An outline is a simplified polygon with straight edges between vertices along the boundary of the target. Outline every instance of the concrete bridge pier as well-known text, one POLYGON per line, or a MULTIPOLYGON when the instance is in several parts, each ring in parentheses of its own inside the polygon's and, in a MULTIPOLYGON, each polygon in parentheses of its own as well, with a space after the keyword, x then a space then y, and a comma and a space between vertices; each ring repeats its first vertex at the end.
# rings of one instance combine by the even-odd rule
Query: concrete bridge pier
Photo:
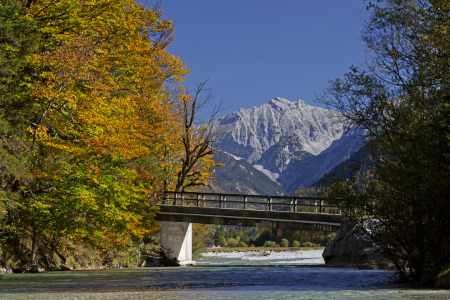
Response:
POLYGON ((161 226, 161 230, 159 233, 159 242, 166 252, 167 255, 178 260, 181 265, 193 264, 192 257, 192 224, 187 222, 178 222, 162 221, 158 221, 161 226))

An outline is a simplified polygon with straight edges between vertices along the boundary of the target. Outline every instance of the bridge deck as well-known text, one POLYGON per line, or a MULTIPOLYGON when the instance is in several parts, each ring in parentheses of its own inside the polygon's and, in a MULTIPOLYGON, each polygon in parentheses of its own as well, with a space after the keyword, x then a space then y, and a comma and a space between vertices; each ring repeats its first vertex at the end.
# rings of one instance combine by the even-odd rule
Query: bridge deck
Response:
POLYGON ((182 193, 168 192, 160 206, 160 210, 155 219, 159 221, 184 222, 223 225, 235 225, 268 228, 276 228, 300 230, 306 230, 335 231, 340 225, 341 216, 338 210, 326 204, 325 199, 312 198, 265 196, 233 195, 206 193, 182 193), (328 212, 338 212, 333 215, 328 212))

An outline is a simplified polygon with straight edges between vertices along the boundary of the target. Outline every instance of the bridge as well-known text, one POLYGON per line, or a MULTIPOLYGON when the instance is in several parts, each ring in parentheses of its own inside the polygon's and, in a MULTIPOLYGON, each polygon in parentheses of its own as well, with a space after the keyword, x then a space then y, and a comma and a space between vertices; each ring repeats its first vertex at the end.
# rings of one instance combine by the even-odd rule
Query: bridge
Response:
POLYGON ((171 255, 177 258, 181 263, 188 264, 192 259, 192 223, 247 226, 265 228, 274 228, 334 232, 339 228, 341 217, 339 208, 330 204, 326 198, 272 196, 225 194, 189 192, 165 192, 161 204, 158 204, 160 211, 156 216, 156 220, 161 224, 160 243, 163 247, 172 251, 171 255))

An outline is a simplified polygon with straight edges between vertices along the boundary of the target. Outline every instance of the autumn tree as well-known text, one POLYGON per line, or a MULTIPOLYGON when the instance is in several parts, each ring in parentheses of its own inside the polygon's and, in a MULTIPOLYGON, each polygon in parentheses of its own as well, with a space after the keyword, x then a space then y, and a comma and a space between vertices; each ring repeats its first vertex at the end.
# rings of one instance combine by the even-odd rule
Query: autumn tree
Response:
POLYGON ((422 284, 433 284, 446 263, 450 262, 450 185, 449 84, 450 8, 448 1, 414 1, 380 0, 369 2, 368 7, 372 15, 362 34, 362 39, 366 45, 368 61, 361 67, 353 67, 343 79, 334 80, 319 100, 330 108, 337 110, 367 131, 366 148, 371 151, 365 162, 371 175, 367 178, 353 178, 346 182, 335 181, 331 189, 335 199, 339 199, 346 221, 354 222, 362 230, 369 235, 395 267, 398 281, 422 284), (368 221, 366 216, 371 216, 372 220, 368 221))
POLYGON ((9 29, 2 32, 0 59, 9 61, 1 78, 1 124, 2 151, 7 157, 2 164, 2 202, 4 209, 1 229, 3 260, 15 260, 17 264, 34 264, 55 252, 62 258, 65 241, 69 240, 102 249, 124 247, 159 229, 152 217, 156 212, 154 192, 162 189, 164 174, 163 142, 168 129, 164 121, 165 111, 174 110, 167 82, 177 83, 189 72, 182 61, 165 50, 172 40, 173 25, 170 20, 161 20, 161 11, 156 7, 147 10, 133 0, 61 1, 9 1, 0 3, 0 16, 9 29), (18 121, 21 126, 13 127, 17 133, 11 138, 11 129, 18 121), (10 163, 20 159, 21 164, 10 163), (15 196, 14 204, 8 200, 15 196))
POLYGON ((178 125, 175 129, 174 133, 182 150, 179 152, 178 167, 175 178, 175 191, 185 191, 186 189, 206 184, 206 179, 210 178, 213 172, 211 169, 215 164, 211 157, 216 153, 214 149, 220 141, 223 135, 227 130, 226 126, 215 126, 215 119, 221 111, 225 109, 224 103, 220 100, 211 108, 207 107, 213 103, 214 95, 211 90, 204 88, 208 81, 207 79, 199 84, 190 94, 186 89, 182 89, 175 99, 176 116, 180 116, 178 125))

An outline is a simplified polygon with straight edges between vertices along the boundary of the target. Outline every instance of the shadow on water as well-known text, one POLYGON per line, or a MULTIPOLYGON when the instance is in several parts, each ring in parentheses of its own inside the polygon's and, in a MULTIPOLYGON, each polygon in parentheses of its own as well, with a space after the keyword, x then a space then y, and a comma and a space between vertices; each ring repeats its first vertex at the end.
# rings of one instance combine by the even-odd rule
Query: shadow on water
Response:
POLYGON ((0 293, 16 294, 65 292, 66 293, 134 291, 204 289, 244 289, 248 291, 255 291, 268 290, 272 291, 289 289, 300 291, 312 290, 321 291, 412 288, 411 286, 400 286, 387 283, 393 271, 378 270, 337 269, 320 266, 305 266, 267 265, 263 266, 189 267, 94 270, 62 272, 50 272, 34 274, 6 274, 0 275, 0 293))

